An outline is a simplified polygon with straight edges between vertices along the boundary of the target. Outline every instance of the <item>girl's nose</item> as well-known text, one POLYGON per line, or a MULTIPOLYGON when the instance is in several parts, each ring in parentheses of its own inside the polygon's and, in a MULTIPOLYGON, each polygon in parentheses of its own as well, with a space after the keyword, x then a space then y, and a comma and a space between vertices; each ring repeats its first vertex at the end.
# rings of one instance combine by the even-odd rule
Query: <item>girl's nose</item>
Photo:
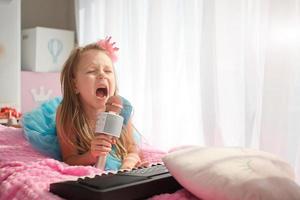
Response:
POLYGON ((99 70, 98 75, 97 77, 101 79, 105 77, 105 72, 103 70, 99 70))

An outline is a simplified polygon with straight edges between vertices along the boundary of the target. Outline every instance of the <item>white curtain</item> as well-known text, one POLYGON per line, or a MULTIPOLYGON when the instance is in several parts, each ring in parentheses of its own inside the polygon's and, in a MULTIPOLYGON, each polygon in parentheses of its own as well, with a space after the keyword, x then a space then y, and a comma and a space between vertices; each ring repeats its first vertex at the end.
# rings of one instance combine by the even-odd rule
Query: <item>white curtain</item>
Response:
POLYGON ((120 94, 130 100, 135 109, 133 120, 136 126, 152 145, 162 149, 168 149, 181 145, 197 144, 207 146, 242 146, 255 148, 274 153, 282 157, 295 167, 299 181, 300 169, 300 10, 300 0, 88 0, 76 0, 76 10, 78 38, 80 46, 110 35, 120 48, 119 59, 116 65, 120 94))

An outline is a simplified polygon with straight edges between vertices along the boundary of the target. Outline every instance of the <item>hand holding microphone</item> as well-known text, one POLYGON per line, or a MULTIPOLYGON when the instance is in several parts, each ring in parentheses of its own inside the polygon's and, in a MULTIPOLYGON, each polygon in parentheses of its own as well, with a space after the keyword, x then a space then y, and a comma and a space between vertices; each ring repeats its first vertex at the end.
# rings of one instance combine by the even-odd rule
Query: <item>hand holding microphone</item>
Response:
MULTIPOLYGON (((102 112, 98 114, 96 124, 96 128, 95 130, 96 134, 104 134, 110 137, 111 140, 114 136, 115 137, 119 138, 122 130, 123 122, 123 117, 119 115, 122 109, 122 102, 119 96, 112 96, 107 100, 106 104, 106 108, 105 112, 102 112)), ((106 161, 106 156, 99 156, 98 160, 96 163, 96 167, 100 169, 104 170, 105 165, 106 161)))

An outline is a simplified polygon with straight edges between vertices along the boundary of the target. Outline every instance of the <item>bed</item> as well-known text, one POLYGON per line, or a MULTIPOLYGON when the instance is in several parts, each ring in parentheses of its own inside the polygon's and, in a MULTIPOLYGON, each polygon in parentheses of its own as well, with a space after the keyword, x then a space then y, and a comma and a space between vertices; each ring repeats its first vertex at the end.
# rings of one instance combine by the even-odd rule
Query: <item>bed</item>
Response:
MULTIPOLYGON (((62 162, 50 158, 36 151, 26 140, 23 134, 23 129, 8 127, 0 125, 0 200, 15 199, 62 199, 59 197, 49 192, 49 187, 50 183, 58 182, 68 180, 75 180, 79 177, 86 176, 93 176, 102 172, 100 170, 90 166, 70 166, 62 162)), ((161 158, 167 153, 148 147, 144 147, 142 150, 143 161, 147 161, 150 163, 154 163, 161 162, 161 158)), ((155 200, 166 199, 190 199, 194 198, 190 193, 183 189, 171 194, 164 194, 155 196, 149 199, 155 200)))
MULTIPOLYGON (((161 194, 148 198, 151 200, 160 200, 164 199, 171 200, 194 200, 198 199, 209 200, 300 200, 300 187, 295 181, 294 169, 285 161, 270 153, 257 150, 237 147, 202 147, 198 146, 180 147, 171 150, 167 153, 144 145, 141 149, 142 161, 146 161, 150 163, 157 163, 163 161, 170 172, 175 178, 184 188, 171 194, 161 194)), ((22 129, 9 127, 0 125, 0 200, 15 199, 47 199, 52 200, 61 198, 49 192, 49 186, 51 183, 69 180, 75 180, 80 177, 88 176, 93 177, 102 171, 91 166, 70 166, 64 163, 41 154, 30 145, 25 138, 22 129)))

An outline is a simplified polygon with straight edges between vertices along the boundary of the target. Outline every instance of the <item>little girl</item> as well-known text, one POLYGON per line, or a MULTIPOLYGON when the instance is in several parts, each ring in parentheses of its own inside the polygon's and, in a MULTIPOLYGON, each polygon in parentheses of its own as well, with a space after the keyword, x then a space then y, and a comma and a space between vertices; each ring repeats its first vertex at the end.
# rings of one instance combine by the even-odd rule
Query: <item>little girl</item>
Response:
MULTIPOLYGON (((133 136, 133 128, 130 117, 132 107, 126 99, 122 98, 123 102, 123 109, 120 114, 124 117, 124 122, 120 138, 112 138, 104 134, 98 134, 95 137, 95 128, 97 113, 105 111, 105 103, 110 96, 117 95, 117 88, 115 72, 113 64, 116 60, 115 52, 119 48, 113 47, 114 43, 110 43, 110 38, 82 47, 78 47, 74 49, 64 65, 61 75, 61 83, 63 96, 62 101, 56 100, 58 107, 56 113, 56 130, 58 142, 60 148, 62 160, 71 165, 94 165, 99 157, 107 155, 106 165, 105 170, 127 169, 135 167, 139 162, 138 149, 133 136)), ((24 115, 24 131, 29 141, 41 141, 33 136, 31 127, 25 122, 30 120, 30 115, 24 115)), ((41 106, 48 106, 48 103, 41 106)), ((34 146, 41 146, 39 143, 34 146)))

